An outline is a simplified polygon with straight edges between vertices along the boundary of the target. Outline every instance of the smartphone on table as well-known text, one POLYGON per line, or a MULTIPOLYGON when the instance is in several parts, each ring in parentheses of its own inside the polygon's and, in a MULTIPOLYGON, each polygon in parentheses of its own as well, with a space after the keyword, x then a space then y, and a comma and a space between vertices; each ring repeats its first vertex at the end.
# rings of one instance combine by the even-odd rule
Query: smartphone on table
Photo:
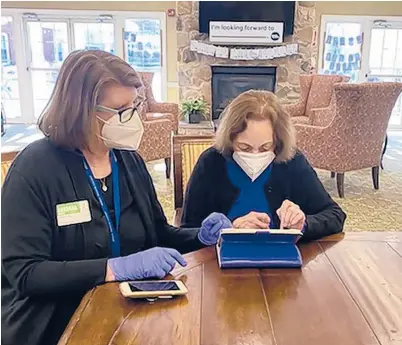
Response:
POLYGON ((131 281, 120 283, 119 287, 121 292, 124 297, 133 298, 170 298, 176 296, 184 295, 188 293, 187 289, 183 282, 179 280, 155 280, 151 281, 131 281))

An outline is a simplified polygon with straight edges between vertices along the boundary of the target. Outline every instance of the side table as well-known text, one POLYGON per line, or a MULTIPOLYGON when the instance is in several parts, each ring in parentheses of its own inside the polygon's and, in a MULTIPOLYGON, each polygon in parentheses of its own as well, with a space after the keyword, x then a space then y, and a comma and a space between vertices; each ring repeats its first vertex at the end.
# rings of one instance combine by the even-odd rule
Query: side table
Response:
POLYGON ((197 136, 198 135, 213 135, 215 131, 213 122, 211 121, 200 121, 202 122, 196 124, 192 124, 182 121, 179 122, 178 134, 181 135, 197 136))

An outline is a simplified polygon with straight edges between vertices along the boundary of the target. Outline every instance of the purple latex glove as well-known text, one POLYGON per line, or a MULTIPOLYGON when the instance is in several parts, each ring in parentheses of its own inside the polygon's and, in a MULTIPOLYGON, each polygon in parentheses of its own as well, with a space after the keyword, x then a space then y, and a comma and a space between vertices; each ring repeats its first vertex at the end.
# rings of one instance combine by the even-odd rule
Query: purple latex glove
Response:
POLYGON ((114 258, 109 259, 107 262, 117 281, 136 280, 152 278, 162 278, 172 271, 176 263, 178 263, 182 266, 186 266, 187 263, 180 253, 174 249, 158 247, 155 247, 150 249, 137 253, 122 257, 114 258))
POLYGON ((230 220, 223 214, 219 213, 212 213, 203 221, 198 235, 198 238, 200 242, 207 246, 210 246, 216 244, 219 238, 222 229, 232 228, 232 224, 230 220))

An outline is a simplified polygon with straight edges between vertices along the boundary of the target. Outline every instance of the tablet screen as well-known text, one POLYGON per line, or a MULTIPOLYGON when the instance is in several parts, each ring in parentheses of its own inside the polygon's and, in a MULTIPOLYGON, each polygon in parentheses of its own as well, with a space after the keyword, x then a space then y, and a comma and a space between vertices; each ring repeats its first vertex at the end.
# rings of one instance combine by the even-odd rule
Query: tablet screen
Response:
POLYGON ((170 282, 166 282, 166 281, 162 282, 156 281, 151 281, 149 282, 129 282, 129 285, 132 292, 145 291, 166 291, 179 290, 179 288, 175 281, 170 282))

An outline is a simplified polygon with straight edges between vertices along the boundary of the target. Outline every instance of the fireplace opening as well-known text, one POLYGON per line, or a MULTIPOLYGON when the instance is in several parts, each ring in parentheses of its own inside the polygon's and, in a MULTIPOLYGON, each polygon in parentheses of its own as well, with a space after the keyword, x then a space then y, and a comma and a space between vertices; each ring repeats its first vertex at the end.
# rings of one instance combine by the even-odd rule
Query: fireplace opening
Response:
POLYGON ((212 66, 212 120, 218 120, 222 112, 225 108, 235 97, 244 92, 251 89, 266 90, 273 92, 275 91, 276 79, 276 67, 254 66, 249 66, 245 67, 241 66, 212 66))

